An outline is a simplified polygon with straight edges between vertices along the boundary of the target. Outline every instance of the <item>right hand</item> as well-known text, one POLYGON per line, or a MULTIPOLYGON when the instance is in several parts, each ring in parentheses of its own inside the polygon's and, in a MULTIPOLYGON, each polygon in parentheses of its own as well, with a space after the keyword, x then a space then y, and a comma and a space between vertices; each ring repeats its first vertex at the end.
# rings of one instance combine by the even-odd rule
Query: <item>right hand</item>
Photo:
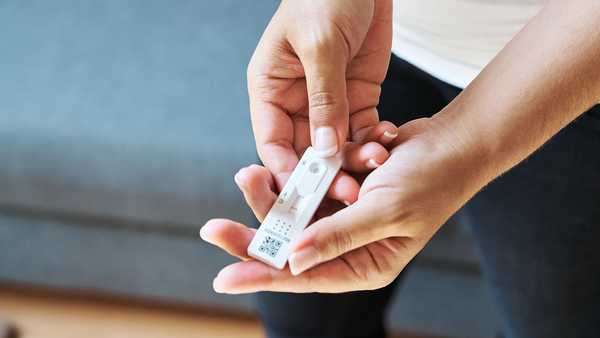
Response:
MULTIPOLYGON (((278 191, 282 188, 297 163, 299 156, 312 143, 315 150, 325 157, 347 148, 346 139, 356 142, 350 151, 359 152, 363 161, 348 169, 357 172, 368 171, 383 163, 389 155, 384 145, 392 141, 397 134, 396 127, 390 123, 379 121, 376 107, 389 62, 392 32, 392 0, 283 0, 264 33, 248 67, 248 82, 252 123, 259 156, 267 168, 273 173, 278 191)), ((353 202, 358 198, 359 183, 352 177, 342 171, 329 191, 329 197, 342 201, 353 202)))

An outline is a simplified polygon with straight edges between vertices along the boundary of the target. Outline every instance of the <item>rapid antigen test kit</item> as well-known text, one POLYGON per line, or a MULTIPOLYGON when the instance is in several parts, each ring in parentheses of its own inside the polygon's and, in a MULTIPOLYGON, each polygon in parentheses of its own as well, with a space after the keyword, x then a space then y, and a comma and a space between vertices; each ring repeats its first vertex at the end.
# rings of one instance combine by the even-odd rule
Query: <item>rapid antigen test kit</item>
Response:
POLYGON ((248 255, 281 270, 285 266, 290 254, 291 244, 309 223, 342 165, 341 154, 326 158, 322 158, 315 155, 315 151, 310 146, 305 152, 283 188, 276 201, 261 224, 248 248, 248 255))

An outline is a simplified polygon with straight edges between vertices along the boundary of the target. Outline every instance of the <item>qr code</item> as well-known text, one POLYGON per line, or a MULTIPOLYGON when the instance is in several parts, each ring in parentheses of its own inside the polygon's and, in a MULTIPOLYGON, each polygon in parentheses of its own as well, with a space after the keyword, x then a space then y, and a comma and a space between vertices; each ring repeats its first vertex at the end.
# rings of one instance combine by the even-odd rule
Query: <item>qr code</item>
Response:
POLYGON ((261 252, 265 253, 271 257, 275 257, 282 244, 282 241, 280 241, 269 236, 265 236, 265 237, 262 242, 258 249, 261 252))

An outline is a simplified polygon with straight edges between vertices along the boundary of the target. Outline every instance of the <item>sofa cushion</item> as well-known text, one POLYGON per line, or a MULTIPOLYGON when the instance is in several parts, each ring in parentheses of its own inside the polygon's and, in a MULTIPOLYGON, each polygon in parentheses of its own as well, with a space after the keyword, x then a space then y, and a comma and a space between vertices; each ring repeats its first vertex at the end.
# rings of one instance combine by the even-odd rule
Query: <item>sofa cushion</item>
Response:
POLYGON ((213 216, 228 216, 245 220, 251 219, 231 178, 238 169, 257 160, 249 120, 245 78, 245 67, 260 35, 276 7, 278 1, 132 1, 115 0, 95 2, 60 1, 25 3, 18 1, 4 1, 0 3, 0 125, 0 204, 5 207, 28 208, 119 219, 139 220, 146 224, 196 225, 213 216))

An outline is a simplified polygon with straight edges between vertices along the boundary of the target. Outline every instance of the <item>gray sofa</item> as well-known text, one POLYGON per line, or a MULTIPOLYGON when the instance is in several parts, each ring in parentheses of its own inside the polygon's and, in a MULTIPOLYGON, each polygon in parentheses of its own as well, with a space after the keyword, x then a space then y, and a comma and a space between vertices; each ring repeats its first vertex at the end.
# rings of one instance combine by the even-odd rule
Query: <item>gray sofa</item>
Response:
MULTIPOLYGON (((211 281, 218 269, 233 259, 198 239, 197 230, 211 217, 229 217, 249 224, 254 222, 231 178, 240 167, 255 162, 256 157, 249 121, 244 70, 259 37, 278 3, 274 0, 170 1, 124 0, 86 1, 15 1, 0 1, 0 281, 22 283, 179 302, 238 311, 253 311, 252 296, 224 296, 212 292, 211 281)), ((463 225, 453 221, 432 242, 407 273, 390 313, 391 327, 462 337, 494 337, 497 321, 479 274, 476 252, 463 225)))

